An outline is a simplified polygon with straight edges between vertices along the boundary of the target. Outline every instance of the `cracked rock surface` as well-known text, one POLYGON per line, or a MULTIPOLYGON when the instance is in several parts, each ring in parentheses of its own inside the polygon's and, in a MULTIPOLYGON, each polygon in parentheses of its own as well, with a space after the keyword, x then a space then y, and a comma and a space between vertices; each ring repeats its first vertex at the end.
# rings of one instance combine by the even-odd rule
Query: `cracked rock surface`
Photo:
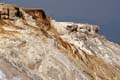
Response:
POLYGON ((98 34, 99 28, 97 25, 92 25, 83 23, 65 22, 58 22, 47 16, 43 10, 39 9, 32 9, 20 8, 14 5, 8 4, 0 4, 0 80, 120 80, 120 46, 106 39, 105 37, 98 34))

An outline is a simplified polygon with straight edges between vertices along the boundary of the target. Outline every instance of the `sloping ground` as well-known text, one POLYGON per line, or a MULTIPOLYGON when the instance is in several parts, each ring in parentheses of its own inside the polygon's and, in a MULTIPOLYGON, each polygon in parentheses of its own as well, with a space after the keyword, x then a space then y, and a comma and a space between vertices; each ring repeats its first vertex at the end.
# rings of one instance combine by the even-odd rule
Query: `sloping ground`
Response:
MULTIPOLYGON (((15 16, 12 20, 10 19, 0 19, 0 80, 120 80, 120 46, 116 44, 109 41, 102 36, 101 36, 97 33, 99 30, 98 26, 94 25, 78 23, 66 22, 56 22, 55 20, 51 20, 48 16, 46 16, 43 10, 39 9, 27 9, 19 8, 19 12, 22 13, 22 17, 15 16)), ((16 6, 12 6, 15 8, 16 10, 16 6)), ((4 8, 5 3, 4 5, 2 5, 4 8)), ((8 5, 11 6, 13 5, 8 5)))

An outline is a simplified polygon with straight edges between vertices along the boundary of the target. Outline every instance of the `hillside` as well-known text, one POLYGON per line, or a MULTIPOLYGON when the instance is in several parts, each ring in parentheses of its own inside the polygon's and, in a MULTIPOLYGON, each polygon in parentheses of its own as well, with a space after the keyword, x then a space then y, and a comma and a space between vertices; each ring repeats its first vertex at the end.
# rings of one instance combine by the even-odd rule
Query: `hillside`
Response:
POLYGON ((58 22, 53 19, 45 14, 44 10, 40 9, 28 8, 30 9, 24 8, 22 8, 15 5, 7 4, 0 4, 0 80, 120 80, 120 46, 106 39, 105 37, 98 34, 99 30, 99 26, 95 25, 87 24, 83 23, 65 22, 58 22))

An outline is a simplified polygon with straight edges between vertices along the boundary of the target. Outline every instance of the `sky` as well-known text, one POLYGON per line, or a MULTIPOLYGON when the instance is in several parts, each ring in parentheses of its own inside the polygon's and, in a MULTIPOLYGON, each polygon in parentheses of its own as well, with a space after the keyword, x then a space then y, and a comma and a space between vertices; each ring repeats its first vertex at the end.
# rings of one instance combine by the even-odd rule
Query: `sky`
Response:
POLYGON ((4 3, 8 3, 15 4, 22 7, 35 8, 43 8, 47 15, 48 15, 52 17, 58 21, 82 22, 83 23, 95 24, 100 26, 100 34, 105 36, 108 39, 116 43, 120 44, 120 0, 0 0, 0 2, 4 3))

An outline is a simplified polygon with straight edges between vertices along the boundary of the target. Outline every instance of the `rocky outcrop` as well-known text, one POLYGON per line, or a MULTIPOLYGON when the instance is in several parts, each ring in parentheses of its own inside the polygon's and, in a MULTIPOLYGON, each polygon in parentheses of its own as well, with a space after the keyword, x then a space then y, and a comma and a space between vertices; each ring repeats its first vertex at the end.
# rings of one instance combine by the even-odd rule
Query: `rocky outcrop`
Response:
POLYGON ((14 5, 4 4, 0 4, 0 18, 3 19, 15 19, 15 17, 22 17, 22 14, 19 8, 14 5))
POLYGON ((0 73, 0 80, 120 80, 120 47, 119 45, 109 41, 105 37, 98 34, 99 28, 97 25, 93 25, 80 23, 66 22, 58 22, 54 20, 47 16, 43 10, 39 9, 32 9, 20 8, 13 5, 8 5, 11 6, 6 8, 7 7, 5 6, 9 4, 0 4, 0 16, 2 16, 0 19, 0 73), (3 18, 4 8, 5 8, 5 13, 7 8, 7 13, 4 15, 8 16, 7 18, 3 18), (12 7, 12 10, 15 10, 15 13, 11 15, 12 14, 8 13, 12 11, 10 7, 12 7))
POLYGON ((36 9, 32 8, 30 9, 24 9, 25 12, 32 16, 32 18, 36 20, 38 24, 39 23, 42 23, 48 25, 50 25, 50 20, 49 22, 50 18, 47 16, 46 16, 45 12, 41 9, 36 9))

